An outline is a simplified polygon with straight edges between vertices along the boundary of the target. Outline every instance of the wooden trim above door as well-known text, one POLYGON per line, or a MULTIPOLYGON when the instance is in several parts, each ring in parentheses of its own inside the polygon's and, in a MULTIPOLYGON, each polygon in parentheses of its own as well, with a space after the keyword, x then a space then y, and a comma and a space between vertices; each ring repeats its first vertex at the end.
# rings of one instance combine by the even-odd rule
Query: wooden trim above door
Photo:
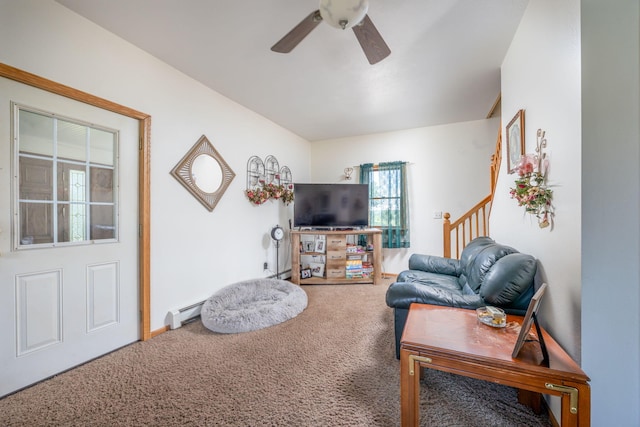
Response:
POLYGON ((2 63, 0 63, 0 76, 12 80, 115 113, 138 120, 139 124, 139 240, 139 264, 140 320, 141 339, 145 341, 151 338, 150 325, 150 146, 151 116, 124 106, 33 74, 2 63))

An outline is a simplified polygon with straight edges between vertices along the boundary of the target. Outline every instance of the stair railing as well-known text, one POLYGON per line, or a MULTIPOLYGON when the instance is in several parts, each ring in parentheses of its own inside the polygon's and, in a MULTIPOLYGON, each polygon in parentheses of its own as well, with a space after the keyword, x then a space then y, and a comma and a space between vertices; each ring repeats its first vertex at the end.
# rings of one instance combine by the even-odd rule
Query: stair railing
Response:
POLYGON ((455 249, 455 258, 459 258, 461 252, 467 244, 476 237, 489 235, 489 215, 492 196, 488 195, 480 202, 454 222, 450 222, 450 215, 448 212, 444 213, 443 231, 444 241, 443 256, 447 258, 451 258, 452 243, 455 249))
POLYGON ((467 244, 476 237, 485 236, 489 236, 489 220, 493 197, 495 192, 501 161, 502 156, 501 125, 498 133, 495 151, 491 158, 490 173, 490 194, 483 199, 459 218, 451 223, 450 219, 451 215, 447 212, 443 214, 443 256, 447 258, 451 258, 452 250, 452 244, 455 250, 455 258, 459 259, 461 252, 467 244))

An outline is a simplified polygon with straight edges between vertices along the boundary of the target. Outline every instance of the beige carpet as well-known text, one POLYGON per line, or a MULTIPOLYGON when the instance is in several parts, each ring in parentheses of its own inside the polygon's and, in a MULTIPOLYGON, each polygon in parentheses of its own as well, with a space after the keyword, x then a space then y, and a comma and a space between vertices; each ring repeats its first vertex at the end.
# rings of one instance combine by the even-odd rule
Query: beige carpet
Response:
MULTIPOLYGON (((204 328, 199 320, 145 342, 139 342, 0 400, 0 426, 7 426, 304 426, 399 426, 399 367, 394 355, 392 312, 384 303, 386 286, 356 285, 334 286, 303 286, 309 297, 308 308, 296 318, 263 330, 231 335, 216 334, 204 328)), ((549 426, 546 416, 536 416, 529 409, 518 404, 515 390, 506 387, 428 370, 421 388, 421 426, 549 426)))

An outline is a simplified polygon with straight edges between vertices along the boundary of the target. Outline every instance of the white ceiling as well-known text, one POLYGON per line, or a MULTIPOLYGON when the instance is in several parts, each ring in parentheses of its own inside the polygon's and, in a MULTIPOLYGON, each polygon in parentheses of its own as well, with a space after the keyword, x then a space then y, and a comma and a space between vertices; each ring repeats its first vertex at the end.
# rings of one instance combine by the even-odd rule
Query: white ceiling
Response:
POLYGON ((61 4, 121 37, 211 88, 310 141, 320 140, 481 119, 486 117, 500 91, 500 65, 529 0, 371 0, 368 14, 392 51, 390 56, 373 66, 368 63, 352 30, 338 30, 323 22, 289 54, 274 53, 269 48, 318 6, 318 0, 56 0, 61 4))

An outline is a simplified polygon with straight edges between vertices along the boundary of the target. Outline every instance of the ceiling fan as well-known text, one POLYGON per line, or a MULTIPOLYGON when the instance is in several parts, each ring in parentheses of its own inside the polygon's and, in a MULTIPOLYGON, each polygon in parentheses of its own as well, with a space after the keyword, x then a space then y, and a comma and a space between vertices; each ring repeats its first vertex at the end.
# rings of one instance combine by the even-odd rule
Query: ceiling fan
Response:
POLYGON ((273 52, 289 53, 318 25, 323 21, 336 28, 345 29, 352 28, 370 64, 375 64, 388 56, 391 52, 389 48, 367 14, 368 8, 368 0, 320 0, 319 9, 311 13, 274 45, 270 48, 273 52))

